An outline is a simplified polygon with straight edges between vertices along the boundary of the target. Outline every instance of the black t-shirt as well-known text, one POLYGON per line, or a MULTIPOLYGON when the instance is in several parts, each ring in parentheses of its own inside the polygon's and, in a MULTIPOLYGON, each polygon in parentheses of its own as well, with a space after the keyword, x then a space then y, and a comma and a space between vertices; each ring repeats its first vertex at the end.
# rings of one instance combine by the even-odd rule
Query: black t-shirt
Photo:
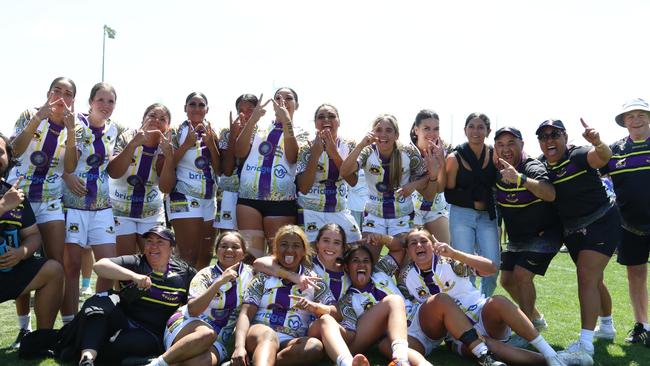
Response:
POLYGON ((594 213, 608 204, 609 200, 597 170, 590 167, 587 160, 587 156, 590 146, 570 146, 561 160, 551 165, 543 156, 540 160, 547 167, 550 180, 556 189, 556 198, 555 203, 562 221, 566 225, 594 213))
MULTIPOLYGON (((151 278, 152 287, 144 292, 143 296, 130 303, 122 301, 120 305, 128 317, 156 334, 162 335, 167 321, 179 307, 187 302, 190 283, 196 271, 184 262, 172 257, 165 273, 154 272, 144 255, 128 255, 109 259, 113 262, 136 273, 147 275, 151 278)), ((120 281, 120 289, 132 285, 132 281, 120 281)))
MULTIPOLYGON (((552 230, 557 232, 557 236, 561 236, 561 223, 556 209, 552 203, 544 201, 522 186, 518 187, 514 184, 506 183, 499 178, 496 185, 496 201, 505 223, 506 229, 510 240, 516 242, 523 242, 535 237, 539 237, 541 233, 552 230)), ((549 182, 548 172, 544 164, 536 159, 529 157, 517 166, 517 171, 534 180, 549 182)))
MULTIPOLYGON (((6 244, 16 248, 20 246, 20 230, 34 225, 36 222, 34 214, 30 204, 25 200, 15 208, 7 212, 0 216, 0 234, 4 239, 6 244)), ((0 197, 2 197, 12 186, 2 180, 0 187, 0 197)))
POLYGON ((650 138, 643 141, 632 141, 628 136, 610 145, 613 155, 607 166, 600 169, 603 174, 609 174, 613 182, 617 203, 620 209, 624 227, 650 235, 650 190, 648 186, 650 182, 650 138))

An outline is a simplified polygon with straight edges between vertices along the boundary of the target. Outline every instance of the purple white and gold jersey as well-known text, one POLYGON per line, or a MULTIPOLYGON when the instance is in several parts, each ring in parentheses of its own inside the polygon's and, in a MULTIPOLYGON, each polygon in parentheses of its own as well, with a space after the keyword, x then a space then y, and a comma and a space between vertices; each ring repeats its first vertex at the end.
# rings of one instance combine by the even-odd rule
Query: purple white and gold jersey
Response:
MULTIPOLYGON (((304 291, 300 291, 300 286, 288 281, 261 273, 257 273, 248 287, 244 296, 244 303, 254 305, 258 307, 253 323, 267 325, 275 331, 294 337, 302 337, 306 335, 309 326, 315 318, 311 312, 295 308, 296 301, 288 295, 303 297, 309 300, 327 305, 334 305, 336 301, 325 282, 321 280, 317 281, 319 288, 315 289, 311 287, 304 291)), ((316 276, 314 272, 300 266, 299 273, 309 276, 316 276)))
MULTIPOLYGON (((125 173, 119 179, 110 179, 110 197, 114 215, 118 216, 136 218, 144 218, 158 215, 164 212, 163 195, 159 188, 159 177, 156 171, 157 160, 164 158, 159 146, 151 147, 141 145, 135 148, 131 161, 125 173)), ((137 134, 135 130, 124 131, 117 141, 113 153, 115 155, 120 154, 128 143, 137 134)))
POLYGON ((431 296, 441 292, 450 296, 471 321, 475 323, 479 322, 480 312, 486 300, 483 294, 470 282, 470 276, 474 274, 474 270, 465 264, 446 258, 434 256, 431 271, 422 271, 412 262, 402 268, 397 278, 398 286, 404 296, 418 303, 423 303, 431 296))
MULTIPOLYGON (((220 175, 218 181, 218 185, 221 190, 231 192, 238 192, 239 188, 239 180, 238 167, 236 163, 235 169, 231 175, 231 176, 220 175)), ((229 142, 230 134, 229 128, 224 128, 219 131, 218 148, 221 154, 226 150, 230 148, 235 148, 229 146, 229 142)))
MULTIPOLYGON (((44 118, 39 124, 32 138, 23 154, 17 157, 18 163, 8 174, 7 183, 14 184, 20 175, 24 177, 20 188, 24 191, 26 198, 31 202, 44 202, 61 199, 62 195, 62 188, 63 184, 62 177, 64 170, 65 145, 67 137, 67 129, 44 118)), ((16 122, 12 139, 18 136, 30 122, 37 110, 33 109, 24 111, 16 122)), ((77 114, 77 124, 81 123, 79 114, 77 114)))
POLYGON ((411 197, 395 198, 396 189, 422 177, 426 172, 423 161, 417 150, 411 146, 405 146, 401 145, 398 147, 402 164, 401 163, 400 181, 395 183, 392 188, 390 182, 391 170, 390 157, 382 158, 374 144, 364 148, 361 152, 358 161, 359 168, 364 170, 366 183, 368 188, 368 200, 365 207, 366 212, 385 219, 399 218, 411 214, 414 209, 411 197))
MULTIPOLYGON (((304 209, 320 212, 338 212, 346 209, 347 186, 334 162, 324 150, 319 158, 314 182, 308 193, 304 195, 298 192, 298 204, 304 209)), ((311 149, 310 144, 304 144, 300 149, 298 156, 297 167, 297 175, 306 171, 311 154, 311 149)), ((340 139, 336 141, 338 151, 343 161, 355 147, 354 142, 340 139)))
MULTIPOLYGON (((294 200, 296 196, 295 178, 296 172, 296 164, 291 164, 286 160, 284 145, 284 137, 282 123, 273 120, 269 127, 263 131, 256 130, 253 135, 250 151, 240 170, 240 178, 239 197, 246 199, 272 201, 294 200)), ((299 143, 302 139, 299 135, 297 130, 293 130, 299 143)))
MULTIPOLYGON (((362 316, 364 312, 389 295, 397 295, 402 296, 392 277, 382 271, 377 271, 372 273, 370 282, 361 290, 351 286, 343 297, 339 302, 339 306, 343 319, 341 324, 344 328, 355 332, 358 319, 362 316)), ((411 301, 405 299, 407 322, 409 325, 418 312, 419 306, 415 306, 411 301)))
MULTIPOLYGON (((212 168, 211 161, 211 155, 208 146, 203 142, 201 138, 197 138, 195 145, 187 150, 176 166, 176 173, 177 181, 174 191, 191 197, 203 199, 209 199, 214 198, 216 192, 215 187, 217 178, 212 168)), ((191 130, 189 121, 184 121, 177 129, 173 129, 172 134, 172 144, 176 150, 180 147, 191 130)))
POLYGON ((316 273, 328 286, 334 297, 338 302, 341 298, 351 286, 351 282, 349 277, 345 271, 335 272, 327 270, 323 264, 319 260, 317 254, 313 258, 313 269, 316 273))
MULTIPOLYGON (((245 291, 247 286, 253 278, 253 271, 252 267, 240 262, 237 272, 239 274, 236 280, 223 284, 206 309, 199 317, 213 328, 218 335, 217 339, 221 344, 226 344, 233 333, 240 308, 242 304, 245 291)), ((190 300, 205 292, 221 275, 224 269, 217 263, 213 266, 207 267, 199 271, 190 283, 189 296, 190 300)), ((182 318, 176 321, 182 322, 182 318)), ((181 311, 186 310, 182 308, 181 311)))
POLYGON ((75 138, 79 159, 73 175, 77 176, 84 184, 88 194, 84 196, 79 196, 71 192, 67 186, 63 184, 63 207, 81 210, 100 210, 112 207, 109 195, 109 178, 106 171, 106 167, 113 152, 116 141, 125 129, 109 119, 102 128, 91 127, 86 115, 80 115, 81 123, 75 127, 75 138))

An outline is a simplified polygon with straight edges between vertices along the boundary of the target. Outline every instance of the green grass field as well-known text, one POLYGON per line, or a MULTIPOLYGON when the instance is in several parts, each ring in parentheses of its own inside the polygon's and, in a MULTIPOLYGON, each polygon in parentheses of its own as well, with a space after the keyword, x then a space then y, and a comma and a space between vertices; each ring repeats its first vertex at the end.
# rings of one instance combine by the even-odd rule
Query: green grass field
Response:
MULTIPOLYGON (((549 323, 549 328, 542 334, 554 348, 560 349, 577 339, 579 331, 579 310, 575 269, 567 253, 560 253, 554 260, 545 277, 537 279, 538 307, 549 323)), ((625 268, 611 260, 606 272, 606 281, 613 297, 615 323, 618 333, 614 342, 596 342, 595 365, 611 366, 632 365, 642 366, 650 365, 650 350, 641 345, 627 345, 623 340, 627 332, 633 325, 633 317, 628 295, 625 268)), ((7 302, 0 305, 0 316, 5 319, 0 327, 0 365, 59 365, 53 360, 46 360, 39 363, 20 361, 16 352, 8 349, 18 331, 13 302, 7 302)), ((435 365, 474 365, 473 361, 465 360, 447 351, 444 347, 433 352, 429 359, 435 365)), ((369 355, 373 365, 385 365, 389 362, 373 352, 369 355)), ((496 293, 504 294, 503 290, 499 288, 496 293)))

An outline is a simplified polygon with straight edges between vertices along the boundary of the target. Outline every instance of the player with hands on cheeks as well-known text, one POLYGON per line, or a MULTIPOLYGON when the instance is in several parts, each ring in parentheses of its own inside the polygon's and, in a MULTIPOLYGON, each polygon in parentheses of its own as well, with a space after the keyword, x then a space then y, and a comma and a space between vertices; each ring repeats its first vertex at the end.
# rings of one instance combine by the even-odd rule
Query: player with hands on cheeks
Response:
POLYGON ((171 192, 176 182, 176 178, 170 124, 171 116, 167 107, 156 102, 145 109, 140 128, 136 131, 130 131, 117 140, 112 159, 107 166, 107 171, 111 179, 110 184, 111 188, 110 197, 115 218, 116 242, 116 252, 118 256, 138 253, 138 248, 142 250, 144 242, 143 234, 156 225, 162 225, 165 221, 163 195, 171 192))
POLYGON ((242 160, 237 208, 237 227, 250 245, 249 253, 257 259, 265 254, 267 243, 271 243, 276 231, 282 226, 295 223, 297 214, 295 177, 298 152, 298 140, 293 127, 293 116, 299 106, 297 93, 292 89, 284 86, 276 91, 272 100, 262 102, 262 94, 237 139, 235 147, 235 158, 242 160), (265 107, 273 102, 274 118, 268 125, 259 126, 259 121, 266 113, 265 107))
POLYGON ((220 158, 216 143, 216 137, 211 125, 205 118, 209 110, 207 97, 203 93, 197 92, 192 92, 186 98, 184 109, 188 118, 173 132, 174 160, 176 168, 176 183, 172 191, 166 198, 167 213, 173 227, 179 238, 178 248, 180 257, 196 268, 203 268, 208 266, 213 252, 215 231, 213 225, 216 212, 216 183, 220 168, 220 158))
POLYGON ((298 203, 302 210, 298 212, 302 217, 301 222, 310 241, 315 243, 319 228, 330 223, 336 223, 344 229, 348 243, 353 243, 362 239, 359 228, 347 205, 348 191, 346 181, 357 183, 357 176, 353 174, 345 178, 339 173, 343 161, 354 148, 354 143, 339 136, 338 131, 340 126, 339 111, 331 104, 322 104, 316 110, 314 117, 316 132, 315 138, 308 144, 301 146, 298 156, 297 172, 298 194, 298 203))
MULTIPOLYGON (((306 364, 317 361, 322 357, 323 345, 321 340, 307 335, 314 316, 319 317, 327 315, 336 316, 337 310, 334 297, 324 282, 319 281, 318 286, 309 288, 304 291, 297 285, 278 277, 272 276, 259 272, 254 277, 246 291, 242 307, 237 320, 235 338, 235 349, 232 356, 232 365, 273 365, 277 362, 306 364)), ((273 244, 273 257, 284 270, 312 276, 316 275, 310 270, 311 246, 302 229, 294 225, 286 225, 279 229, 273 244)))
MULTIPOLYGON (((410 184, 414 184, 414 188, 427 197, 432 198, 436 186, 428 183, 426 167, 420 154, 415 147, 402 145, 398 142, 399 130, 396 118, 391 115, 386 114, 376 117, 372 124, 372 129, 350 153, 341 166, 341 174, 344 178, 357 176, 359 170, 363 169, 368 190, 369 199, 365 207, 366 214, 362 229, 363 237, 370 246, 374 259, 378 259, 382 244, 397 248, 401 247, 400 238, 409 230, 414 212, 413 202, 408 192, 412 188, 399 189, 410 184)), ((347 181, 353 186, 356 181, 347 181)))
POLYGON ((434 199, 430 200, 425 199, 423 195, 417 192, 413 193, 413 199, 415 211, 414 223, 426 228, 442 241, 449 242, 449 214, 447 208, 447 203, 444 196, 446 181, 445 157, 449 147, 445 144, 440 135, 440 123, 438 114, 434 110, 424 109, 418 112, 411 128, 410 135, 411 142, 417 149, 424 159, 428 174, 427 184, 435 185, 434 199))
POLYGON ((258 104, 258 98, 252 94, 242 94, 236 99, 235 104, 237 115, 233 120, 233 113, 230 111, 229 120, 229 127, 220 130, 219 134, 218 147, 221 158, 221 175, 218 182, 219 188, 217 196, 217 211, 213 226, 221 231, 237 229, 237 204, 239 185, 239 177, 241 165, 241 161, 235 158, 235 148, 237 138, 250 118, 256 105, 258 104))
POLYGON ((147 366, 161 366, 172 364, 218 365, 228 359, 227 346, 232 335, 245 290, 253 275, 252 268, 242 262, 246 252, 246 244, 242 236, 234 231, 221 233, 217 238, 215 252, 217 259, 215 265, 204 268, 193 278, 190 287, 188 304, 178 309, 168 320, 164 336, 165 352, 147 366))
POLYGON ((536 292, 533 280, 536 275, 544 275, 551 261, 558 251, 562 242, 562 229, 560 219, 552 202, 556 199, 555 189, 550 181, 546 167, 538 160, 530 157, 525 153, 523 138, 520 131, 513 127, 503 127, 495 132, 495 165, 500 169, 496 185, 496 202, 508 234, 507 248, 501 253, 501 283, 521 309, 532 322, 539 331, 547 326, 542 314, 535 308, 536 292))
POLYGON ((560 353, 568 363, 587 363, 594 354, 593 338, 613 339, 615 334, 612 318, 612 303, 610 294, 604 282, 604 270, 621 239, 620 215, 613 198, 609 197, 601 180, 598 170, 606 166, 612 154, 611 148, 601 141, 598 132, 581 119, 581 124, 584 129, 584 136, 592 146, 576 146, 568 145, 568 136, 563 121, 550 119, 541 123, 536 132, 543 155, 541 160, 545 165, 556 192, 555 204, 563 226, 563 240, 577 268, 578 288, 578 296, 580 303, 581 327, 579 340, 569 345, 566 350, 560 353))

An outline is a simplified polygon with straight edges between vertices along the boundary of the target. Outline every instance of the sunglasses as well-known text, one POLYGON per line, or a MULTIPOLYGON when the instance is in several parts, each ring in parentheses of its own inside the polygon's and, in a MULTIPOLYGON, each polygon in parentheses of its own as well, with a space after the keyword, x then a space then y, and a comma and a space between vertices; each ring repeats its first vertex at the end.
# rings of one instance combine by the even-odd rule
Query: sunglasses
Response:
POLYGON ((540 133, 537 137, 539 141, 546 141, 550 139, 553 140, 559 139, 563 134, 564 133, 556 130, 555 130, 550 133, 546 134, 542 133, 540 133))

